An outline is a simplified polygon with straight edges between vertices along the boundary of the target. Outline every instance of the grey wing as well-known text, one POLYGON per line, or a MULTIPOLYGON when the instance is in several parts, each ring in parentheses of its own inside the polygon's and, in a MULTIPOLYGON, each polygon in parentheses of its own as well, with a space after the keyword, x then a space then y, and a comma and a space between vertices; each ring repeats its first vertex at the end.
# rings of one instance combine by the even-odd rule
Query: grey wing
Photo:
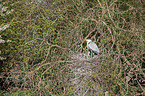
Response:
POLYGON ((99 52, 99 50, 97 46, 94 42, 92 42, 88 45, 89 49, 90 49, 96 53, 98 54, 99 52))

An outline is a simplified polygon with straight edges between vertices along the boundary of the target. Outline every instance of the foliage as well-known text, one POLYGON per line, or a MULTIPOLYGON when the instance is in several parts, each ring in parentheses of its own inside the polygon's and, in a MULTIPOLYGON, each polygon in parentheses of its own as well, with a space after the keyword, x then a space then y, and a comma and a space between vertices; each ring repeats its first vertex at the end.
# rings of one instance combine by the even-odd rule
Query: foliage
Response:
MULTIPOLYGON (((145 64, 145 42, 144 13, 144 1, 138 0, 130 1, 120 0, 114 0, 110 1, 104 0, 101 1, 97 0, 52 0, 25 0, 17 1, 9 0, 6 2, 2 0, 1 11, 0 41, 1 47, 1 58, 3 57, 6 59, 1 59, 1 75, 0 73, 1 90, 5 90, 11 92, 15 95, 19 94, 34 95, 38 94, 41 95, 72 95, 76 94, 89 95, 102 95, 106 94, 113 95, 135 95, 144 94, 144 82, 145 76, 144 72, 145 64), (78 60, 73 60, 71 56, 80 53, 86 54, 86 48, 84 42, 86 38, 92 39, 98 46, 101 52, 98 56, 97 60, 84 61, 78 60), (74 74, 75 67, 81 71, 86 70, 85 75, 81 75, 81 73, 74 74), (81 77, 80 79, 79 87, 71 82, 76 83, 75 78, 81 77), (82 93, 76 93, 78 88, 82 89, 82 93)), ((6 95, 10 93, 1 92, 2 95, 6 95)))

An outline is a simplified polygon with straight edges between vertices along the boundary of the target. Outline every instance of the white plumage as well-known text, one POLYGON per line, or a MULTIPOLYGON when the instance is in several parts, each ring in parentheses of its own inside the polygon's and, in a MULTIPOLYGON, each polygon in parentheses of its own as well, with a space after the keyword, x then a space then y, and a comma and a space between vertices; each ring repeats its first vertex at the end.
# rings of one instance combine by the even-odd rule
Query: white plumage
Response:
POLYGON ((87 39, 84 41, 87 41, 87 45, 88 49, 92 50, 93 51, 97 54, 99 54, 99 50, 97 45, 93 42, 92 41, 91 39, 87 39))

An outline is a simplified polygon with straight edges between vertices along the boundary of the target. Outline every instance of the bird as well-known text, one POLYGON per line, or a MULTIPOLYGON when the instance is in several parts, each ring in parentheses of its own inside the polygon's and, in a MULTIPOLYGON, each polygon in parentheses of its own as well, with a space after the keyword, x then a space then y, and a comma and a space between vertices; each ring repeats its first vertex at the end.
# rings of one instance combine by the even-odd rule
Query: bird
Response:
POLYGON ((86 39, 83 41, 87 41, 87 45, 88 49, 96 53, 97 54, 99 54, 99 49, 97 45, 90 39, 86 39))

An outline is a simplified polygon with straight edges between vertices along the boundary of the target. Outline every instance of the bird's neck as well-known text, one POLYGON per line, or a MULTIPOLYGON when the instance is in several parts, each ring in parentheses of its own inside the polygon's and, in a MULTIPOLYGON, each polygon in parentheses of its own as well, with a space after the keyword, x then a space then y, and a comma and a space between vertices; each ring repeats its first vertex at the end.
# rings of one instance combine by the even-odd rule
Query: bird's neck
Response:
POLYGON ((87 45, 91 43, 92 42, 87 42, 87 45))

